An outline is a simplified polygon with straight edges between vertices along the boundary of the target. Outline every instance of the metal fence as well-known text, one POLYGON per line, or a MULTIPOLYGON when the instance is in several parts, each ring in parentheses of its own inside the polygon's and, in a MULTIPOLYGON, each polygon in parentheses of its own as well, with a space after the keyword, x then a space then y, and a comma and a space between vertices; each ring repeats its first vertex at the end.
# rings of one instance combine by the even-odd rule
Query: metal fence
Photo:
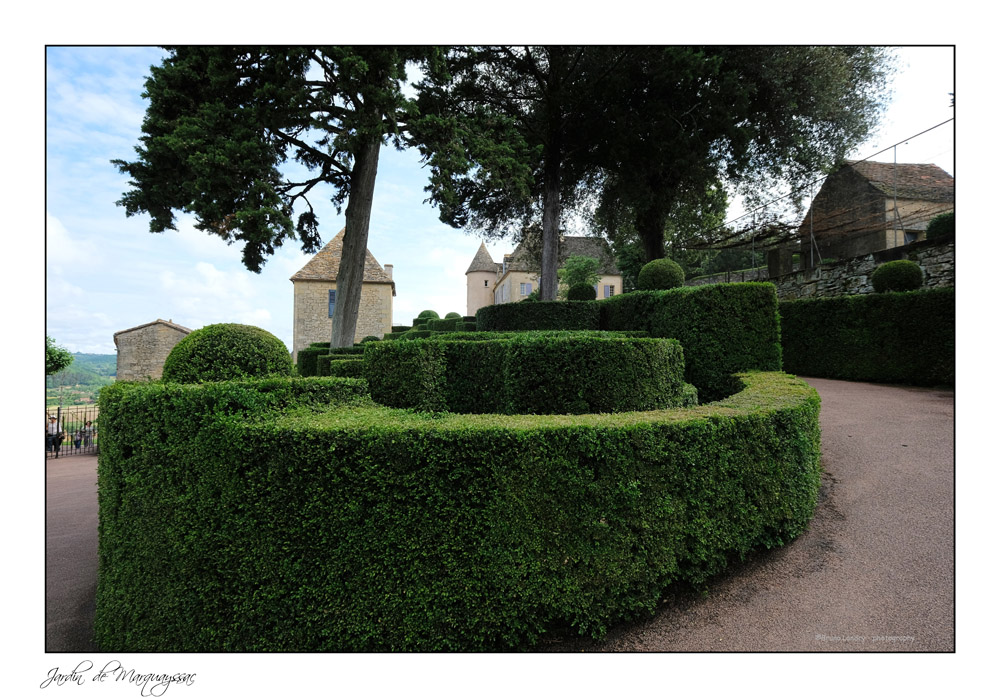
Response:
POLYGON ((49 407, 46 411, 46 458, 74 455, 94 455, 98 454, 99 430, 98 407, 95 405, 49 407))

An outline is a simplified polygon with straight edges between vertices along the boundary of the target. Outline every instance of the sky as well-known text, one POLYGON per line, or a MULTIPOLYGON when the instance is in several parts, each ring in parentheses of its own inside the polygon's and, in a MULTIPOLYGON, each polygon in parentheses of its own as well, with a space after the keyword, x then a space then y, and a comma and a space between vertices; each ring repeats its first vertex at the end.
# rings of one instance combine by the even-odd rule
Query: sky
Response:
MULTIPOLYGON (((159 64, 165 52, 153 47, 114 47, 48 46, 45 53, 45 225, 46 333, 72 352, 114 354, 113 333, 162 318, 193 329, 220 322, 244 323, 264 328, 292 347, 293 286, 289 278, 309 260, 293 240, 277 250, 258 275, 246 270, 240 261, 241 247, 194 229, 193 217, 178 213, 178 231, 148 233, 148 215, 128 216, 116 202, 128 188, 128 178, 110 163, 112 159, 134 160, 146 104, 141 95, 150 65, 159 64)), ((466 313, 465 272, 482 240, 439 222, 437 209, 424 202, 427 174, 416 151, 382 148, 371 218, 369 249, 380 264, 392 264, 397 293, 393 303, 393 324, 406 325, 422 310, 466 313)), ((953 117, 949 93, 954 92, 952 47, 913 47, 897 49, 899 72, 893 82, 893 99, 877 134, 850 156, 861 159, 953 117)), ((932 162, 953 173, 954 141, 951 123, 897 147, 897 162, 932 162)), ((319 216, 324 245, 344 226, 344 217, 319 193, 311 198, 319 216)), ((495 261, 513 249, 513 241, 486 242, 495 261)), ((873 159, 892 163, 892 150, 873 159)), ((738 203, 730 208, 731 217, 741 213, 738 203)))

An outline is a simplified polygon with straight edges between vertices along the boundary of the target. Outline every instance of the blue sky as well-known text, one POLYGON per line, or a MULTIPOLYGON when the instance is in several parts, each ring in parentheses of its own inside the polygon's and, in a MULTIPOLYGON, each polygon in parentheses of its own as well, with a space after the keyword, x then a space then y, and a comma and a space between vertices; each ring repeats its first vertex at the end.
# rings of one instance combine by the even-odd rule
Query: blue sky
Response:
MULTIPOLYGON (((49 47, 46 51, 46 332, 71 351, 114 354, 113 333, 163 317, 193 329, 216 322, 240 322, 265 328, 292 346, 292 285, 288 278, 309 260, 293 242, 278 250, 258 275, 245 270, 240 261, 241 248, 194 229, 191 217, 178 215, 179 230, 151 235, 146 215, 128 218, 115 203, 127 188, 127 180, 109 161, 116 158, 132 160, 146 105, 141 95, 150 64, 158 64, 164 52, 152 47, 49 47)), ((407 324, 422 309, 465 313, 465 272, 481 240, 439 222, 437 210, 424 202, 427 175, 415 151, 397 152, 389 146, 382 151, 372 213, 369 248, 379 262, 393 264, 398 293, 394 301, 394 324, 407 324)), ((950 48, 921 47, 900 50, 900 72, 894 82, 895 97, 878 136, 854 153, 860 158, 952 117, 948 94, 953 91, 953 54, 950 48)), ((898 149, 898 162, 933 162, 953 172, 953 133, 949 124, 898 149)), ((321 194, 312 197, 319 213, 324 244, 343 226, 344 220, 321 194)), ((495 260, 511 250, 513 243, 486 243, 495 260)), ((875 159, 892 162, 891 150, 875 159)))

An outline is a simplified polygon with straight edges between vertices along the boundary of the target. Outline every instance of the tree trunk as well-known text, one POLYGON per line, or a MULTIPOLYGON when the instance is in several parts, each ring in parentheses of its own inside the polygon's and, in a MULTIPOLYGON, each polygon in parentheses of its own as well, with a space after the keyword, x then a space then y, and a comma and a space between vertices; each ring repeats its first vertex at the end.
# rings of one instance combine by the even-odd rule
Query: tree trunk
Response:
POLYGON ((563 47, 556 46, 548 49, 549 57, 548 134, 543 169, 543 208, 540 300, 556 300, 558 292, 559 231, 561 210, 560 203, 560 172, 562 161, 562 116, 560 106, 560 86, 563 67, 563 47))
POLYGON ((351 347, 354 342, 364 274, 370 218, 381 142, 381 134, 369 136, 369 141, 356 152, 351 175, 350 193, 346 213, 346 223, 342 254, 337 279, 337 291, 332 321, 331 347, 351 347))
POLYGON ((636 228, 642 242, 646 263, 665 256, 664 247, 664 232, 668 215, 667 208, 657 202, 646 207, 636 218, 636 228))

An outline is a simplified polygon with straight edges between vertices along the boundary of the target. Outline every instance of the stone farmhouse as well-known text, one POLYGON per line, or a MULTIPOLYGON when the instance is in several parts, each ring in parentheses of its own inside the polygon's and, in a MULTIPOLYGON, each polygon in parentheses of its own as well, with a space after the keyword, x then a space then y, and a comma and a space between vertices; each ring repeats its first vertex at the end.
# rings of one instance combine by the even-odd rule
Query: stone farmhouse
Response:
MULTIPOLYGON (((290 278, 294 288, 293 340, 292 357, 297 357, 299 351, 315 342, 329 342, 331 338, 333 309, 336 298, 337 278, 342 254, 345 229, 344 228, 304 266, 290 278)), ((367 249, 361 297, 355 336, 355 344, 367 336, 381 337, 392 331, 392 303, 396 293, 391 264, 381 266, 367 249)))
MULTIPOLYGON (((799 228, 800 267, 805 268, 819 265, 823 258, 848 259, 926 239, 927 224, 935 216, 954 209, 954 178, 938 166, 931 164, 900 164, 865 161, 850 161, 827 177, 799 228)), ((782 273, 789 271, 791 250, 787 250, 787 269, 781 269, 782 273)))
POLYGON ((158 379, 162 377, 164 363, 170 352, 177 343, 192 331, 188 328, 175 324, 171 321, 158 320, 117 332, 113 336, 117 351, 117 360, 116 381, 132 381, 158 379))
MULTIPOLYGON (((540 263, 523 243, 518 245, 513 253, 505 254, 502 262, 494 262, 484 243, 481 244, 466 273, 467 281, 467 315, 473 316, 483 306, 521 301, 538 288, 540 279, 540 263)), ((560 236, 558 263, 560 268, 570 256, 585 256, 598 259, 600 264, 598 272, 602 276, 595 288, 598 298, 606 298, 622 292, 622 278, 608 243, 603 239, 584 236, 560 236)))

